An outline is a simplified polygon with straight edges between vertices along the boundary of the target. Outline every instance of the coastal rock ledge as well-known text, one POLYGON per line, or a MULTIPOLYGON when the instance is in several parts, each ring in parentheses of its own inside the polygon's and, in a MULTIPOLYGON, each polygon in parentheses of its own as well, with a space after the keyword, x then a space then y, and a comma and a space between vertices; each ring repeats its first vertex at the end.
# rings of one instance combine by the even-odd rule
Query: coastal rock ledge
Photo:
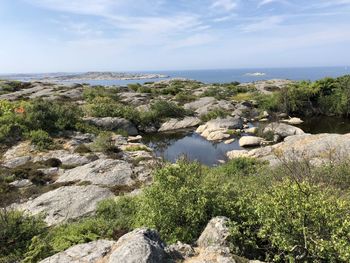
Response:
POLYGON ((270 146, 263 147, 251 150, 236 150, 228 152, 227 155, 230 160, 238 157, 247 157, 258 158, 267 161, 272 165, 277 165, 284 161, 295 161, 308 160, 315 165, 320 165, 332 161, 340 161, 350 157, 350 133, 342 135, 340 134, 319 134, 315 135, 307 134, 297 135, 286 137, 283 142, 270 146))

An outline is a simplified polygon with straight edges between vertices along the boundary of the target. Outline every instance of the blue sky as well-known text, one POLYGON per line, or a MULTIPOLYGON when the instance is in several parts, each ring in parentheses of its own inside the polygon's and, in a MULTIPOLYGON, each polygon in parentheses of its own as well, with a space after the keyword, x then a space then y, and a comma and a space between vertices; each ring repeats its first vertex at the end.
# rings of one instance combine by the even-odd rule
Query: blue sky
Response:
POLYGON ((216 68, 332 66, 350 64, 350 0, 132 0, 0 0, 0 73, 108 70, 120 71, 135 70, 209 69, 216 68))

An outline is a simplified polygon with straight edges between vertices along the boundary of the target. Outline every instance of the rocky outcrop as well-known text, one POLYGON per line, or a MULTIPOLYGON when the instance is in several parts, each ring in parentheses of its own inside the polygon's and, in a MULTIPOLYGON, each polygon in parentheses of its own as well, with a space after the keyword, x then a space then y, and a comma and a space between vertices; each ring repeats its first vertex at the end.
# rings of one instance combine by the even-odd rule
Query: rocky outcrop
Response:
POLYGON ((239 117, 229 117, 222 119, 223 118, 219 118, 212 120, 211 120, 205 124, 198 127, 196 131, 198 133, 202 136, 208 140, 213 141, 222 140, 226 139, 230 137, 230 134, 227 132, 231 129, 242 129, 243 125, 243 120, 239 117))
POLYGON ((239 145, 242 147, 252 147, 261 145, 261 144, 264 140, 263 138, 254 136, 244 136, 239 139, 239 145))
POLYGON ((50 257, 39 263, 66 263, 70 262, 75 263, 81 262, 106 263, 169 263, 174 262, 197 263, 256 263, 261 261, 251 261, 239 257, 231 253, 229 247, 230 230, 229 229, 229 219, 224 217, 216 217, 210 221, 198 240, 196 247, 179 242, 175 244, 168 246, 163 242, 156 231, 145 228, 137 229, 121 237, 117 242, 105 240, 94 241, 89 243, 74 246, 64 251, 50 257))
POLYGON ((227 153, 227 156, 231 159, 239 157, 250 157, 257 158, 268 161, 272 165, 276 165, 281 163, 281 160, 285 160, 289 161, 293 160, 308 160, 316 166, 325 162, 341 160, 350 157, 350 133, 345 135, 335 134, 319 134, 315 135, 305 134, 286 137, 283 142, 270 146, 263 147, 249 151, 241 150, 243 151, 232 151, 227 153))
POLYGON ((213 110, 218 108, 226 110, 234 110, 234 106, 231 102, 223 100, 218 101, 218 100, 213 97, 203 97, 193 102, 188 103, 184 105, 184 108, 187 109, 195 111, 198 115, 204 115, 213 110))
POLYGON ((86 186, 65 186, 43 194, 34 199, 21 204, 14 205, 13 207, 33 215, 43 213, 45 222, 50 226, 72 219, 76 219, 82 217, 93 214, 96 209, 97 203, 102 200, 114 196, 112 192, 106 188, 102 188, 97 186, 90 185, 86 186))
POLYGON ((133 174, 132 165, 127 162, 122 160, 106 159, 98 159, 98 160, 82 166, 77 167, 73 169, 64 171, 62 175, 57 179, 56 183, 71 182, 75 181, 86 182, 90 182, 91 184, 98 185, 114 186, 119 185, 131 185, 135 182, 132 178, 133 174))
POLYGON ((128 92, 122 92, 121 94, 120 92, 120 97, 121 101, 129 105, 138 106, 143 105, 147 103, 149 103, 150 98, 149 94, 144 93, 128 92))
POLYGON ((160 132, 176 130, 189 128, 197 126, 201 123, 201 120, 199 118, 195 117, 185 117, 185 118, 181 120, 175 119, 171 119, 162 124, 158 131, 160 132))
POLYGON ((91 124, 104 129, 113 131, 118 130, 122 130, 126 131, 129 135, 135 135, 139 134, 135 126, 129 121, 123 118, 114 117, 96 118, 90 117, 92 118, 85 118, 86 121, 91 124))
POLYGON ((264 128, 263 133, 266 133, 264 134, 271 132, 279 137, 279 139, 283 139, 289 136, 297 135, 301 135, 305 132, 301 129, 297 127, 283 123, 279 123, 275 122, 269 124, 264 128))
POLYGON ((77 87, 73 85, 61 85, 52 83, 38 82, 31 82, 29 87, 11 93, 0 95, 0 99, 12 100, 25 99, 33 99, 40 98, 48 100, 67 99, 74 100, 78 100, 82 99, 83 87, 81 86, 77 87))
POLYGON ((106 240, 98 240, 92 242, 76 245, 64 251, 54 255, 39 262, 42 263, 80 263, 82 262, 93 263, 97 262, 107 255, 111 252, 112 248, 117 242, 106 240))

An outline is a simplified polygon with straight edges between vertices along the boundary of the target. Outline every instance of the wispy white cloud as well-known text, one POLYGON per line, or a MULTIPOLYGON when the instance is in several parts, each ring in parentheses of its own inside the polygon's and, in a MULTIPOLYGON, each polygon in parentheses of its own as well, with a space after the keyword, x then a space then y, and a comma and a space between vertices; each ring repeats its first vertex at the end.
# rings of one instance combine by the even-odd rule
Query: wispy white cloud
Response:
POLYGON ((287 5, 291 3, 290 2, 286 0, 261 0, 258 4, 259 9, 260 7, 274 3, 287 4, 287 5))
POLYGON ((260 31, 271 30, 280 25, 285 19, 285 17, 283 16, 270 16, 268 17, 264 17, 252 23, 248 23, 240 27, 243 32, 248 33, 260 31))
POLYGON ((211 8, 219 8, 224 10, 225 11, 231 11, 236 8, 238 4, 237 0, 214 0, 211 6, 211 8))

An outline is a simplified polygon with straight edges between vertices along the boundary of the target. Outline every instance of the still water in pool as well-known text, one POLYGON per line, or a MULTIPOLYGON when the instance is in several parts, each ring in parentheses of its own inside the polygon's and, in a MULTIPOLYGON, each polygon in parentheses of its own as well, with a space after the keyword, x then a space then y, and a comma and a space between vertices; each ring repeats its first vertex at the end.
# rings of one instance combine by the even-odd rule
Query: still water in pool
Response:
POLYGON ((162 157, 167 161, 174 162, 181 156, 186 156, 187 159, 192 160, 196 160, 208 166, 212 166, 220 163, 220 160, 226 160, 226 152, 233 150, 243 149, 239 146, 237 137, 233 143, 229 144, 213 142, 208 141, 193 131, 185 131, 187 132, 169 133, 163 133, 144 136, 143 142, 155 150, 156 155, 162 157))

